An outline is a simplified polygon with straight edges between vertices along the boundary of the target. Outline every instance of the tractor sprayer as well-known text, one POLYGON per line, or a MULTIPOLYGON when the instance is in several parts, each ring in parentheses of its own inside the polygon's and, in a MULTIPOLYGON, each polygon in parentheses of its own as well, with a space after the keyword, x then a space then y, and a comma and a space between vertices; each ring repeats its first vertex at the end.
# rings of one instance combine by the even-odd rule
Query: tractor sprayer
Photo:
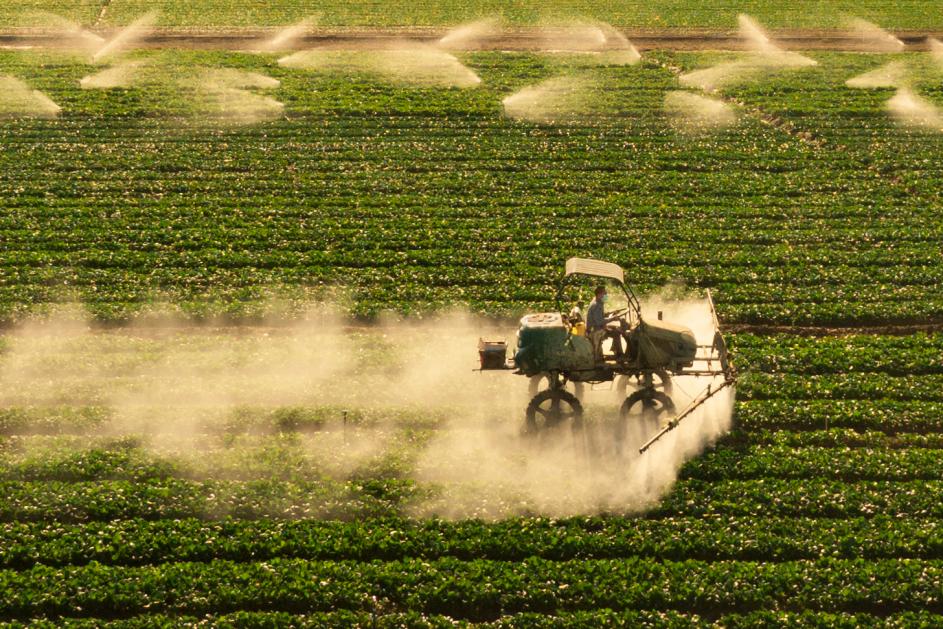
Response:
POLYGON ((713 333, 709 343, 700 343, 690 328, 663 320, 661 311, 653 320, 643 319, 641 304, 625 280, 624 270, 615 263, 583 258, 569 258, 557 292, 557 311, 524 315, 520 321, 514 355, 508 359, 506 341, 479 340, 480 370, 505 370, 529 378, 531 398, 526 410, 525 434, 534 434, 568 425, 575 430, 582 430, 583 408, 581 398, 586 387, 610 387, 618 392, 621 402, 614 438, 621 441, 631 423, 655 420, 656 431, 638 450, 643 453, 719 392, 736 384, 737 374, 721 332, 711 293, 706 291, 713 333), (675 385, 688 380, 698 382, 699 392, 680 408, 676 407, 675 385), (587 294, 587 283, 594 296, 585 314, 582 308, 587 294))

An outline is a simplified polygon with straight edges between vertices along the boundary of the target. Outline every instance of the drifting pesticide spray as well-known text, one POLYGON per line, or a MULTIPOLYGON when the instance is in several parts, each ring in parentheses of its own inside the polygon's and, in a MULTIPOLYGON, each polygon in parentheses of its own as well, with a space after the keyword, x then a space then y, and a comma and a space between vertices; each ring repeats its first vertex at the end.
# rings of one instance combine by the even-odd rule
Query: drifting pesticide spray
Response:
MULTIPOLYGON (((603 390, 585 392, 584 406, 588 407, 581 430, 562 428, 523 439, 517 433, 521 407, 503 410, 504 418, 490 416, 503 397, 497 394, 485 399, 477 417, 471 409, 452 417, 427 445, 417 463, 416 477, 419 481, 452 488, 441 500, 430 500, 416 506, 414 513, 421 516, 468 517, 500 517, 523 513, 537 513, 562 516, 584 513, 639 511, 654 504, 675 481, 681 465, 729 429, 732 415, 733 392, 726 390, 713 397, 643 454, 637 451, 660 427, 651 419, 628 425, 622 439, 616 437, 616 418, 622 401, 608 386, 603 390)), ((643 315, 654 320, 660 311, 671 321, 690 326, 702 344, 713 338, 712 318, 707 300, 663 301, 656 297, 643 308, 643 315)), ((674 400, 680 410, 707 384, 706 378, 676 378, 674 400)), ((509 376, 500 372, 484 372, 479 376, 494 387, 509 386, 509 376)))
POLYGON ((15 77, 0 75, 0 118, 19 118, 24 117, 47 118, 56 118, 59 114, 62 108, 41 91, 30 88, 26 83, 15 77))
MULTIPOLYGON (((420 323, 387 320, 369 329, 350 329, 328 308, 316 307, 292 325, 233 330, 198 326, 166 316, 157 328, 142 324, 118 331, 93 331, 75 308, 43 322, 30 324, 8 335, 0 363, 0 404, 8 408, 55 409, 86 406, 107 409, 105 419, 82 433, 99 439, 131 436, 154 456, 183 463, 194 462, 211 477, 233 473, 268 478, 284 459, 308 461, 329 478, 342 481, 398 460, 396 473, 427 489, 405 506, 414 516, 501 517, 524 513, 556 515, 641 510, 658 500, 674 481, 680 465, 729 428, 733 395, 719 394, 641 456, 636 449, 651 429, 639 425, 620 449, 613 444, 611 426, 619 407, 612 391, 589 391, 586 433, 549 433, 536 440, 520 436, 528 396, 526 383, 504 373, 475 373, 477 338, 505 333, 492 323, 459 312, 420 323), (300 409, 314 409, 325 419, 318 428, 278 442, 281 453, 273 464, 271 445, 278 435, 270 432, 240 433, 247 448, 234 460, 221 443, 235 424, 300 409), (368 419, 345 424, 346 413, 368 419)), ((651 305, 701 335, 702 322, 686 318, 706 314, 706 302, 698 301, 651 305)), ((704 380, 689 385, 677 380, 678 402, 705 385, 704 380)))

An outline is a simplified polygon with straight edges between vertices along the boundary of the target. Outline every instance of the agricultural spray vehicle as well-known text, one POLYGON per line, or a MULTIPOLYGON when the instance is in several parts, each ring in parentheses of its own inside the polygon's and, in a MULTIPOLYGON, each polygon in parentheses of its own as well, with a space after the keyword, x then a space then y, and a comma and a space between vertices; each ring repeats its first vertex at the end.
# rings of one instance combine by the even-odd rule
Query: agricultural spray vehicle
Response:
POLYGON ((658 432, 640 448, 642 452, 713 396, 736 382, 736 371, 730 360, 709 290, 708 301, 713 325, 713 338, 710 344, 699 344, 691 329, 667 321, 643 319, 639 300, 625 283, 623 269, 615 264, 591 259, 569 258, 557 295, 557 312, 529 314, 521 319, 515 355, 508 361, 506 342, 480 340, 481 370, 512 370, 516 374, 530 378, 531 399, 526 411, 526 432, 534 433, 569 423, 575 430, 582 426, 582 405, 580 400, 584 386, 610 383, 622 400, 616 438, 623 436, 628 425, 643 418, 655 418, 659 424, 658 432), (628 344, 627 351, 618 356, 605 351, 599 334, 588 333, 579 306, 563 313, 564 304, 580 280, 606 283, 614 288, 616 309, 605 313, 628 344), (688 376, 707 379, 708 385, 679 411, 672 400, 673 379, 688 376))

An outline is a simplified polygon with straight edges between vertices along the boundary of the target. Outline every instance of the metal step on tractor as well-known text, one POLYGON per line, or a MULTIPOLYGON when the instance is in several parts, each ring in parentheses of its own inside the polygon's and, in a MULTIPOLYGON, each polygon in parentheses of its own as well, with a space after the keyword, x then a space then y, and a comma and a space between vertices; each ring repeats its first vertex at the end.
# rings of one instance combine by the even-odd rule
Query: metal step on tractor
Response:
POLYGON ((569 258, 566 263, 557 296, 557 311, 524 315, 520 322, 515 355, 508 361, 506 341, 479 340, 480 370, 507 370, 530 379, 531 400, 526 409, 525 433, 537 433, 567 424, 577 430, 582 428, 583 407, 581 401, 584 386, 610 383, 622 399, 616 438, 622 437, 628 424, 647 418, 656 418, 659 430, 640 449, 641 453, 718 392, 735 384, 737 375, 720 330, 711 294, 707 293, 713 328, 713 338, 709 344, 699 344, 690 328, 661 320, 661 312, 656 320, 643 319, 639 300, 625 282, 623 269, 617 264, 585 258, 569 258), (564 310, 565 303, 580 303, 579 284, 587 281, 610 287, 615 295, 613 309, 605 312, 605 327, 593 326, 589 330, 580 305, 564 310), (708 384, 681 409, 677 409, 673 397, 673 380, 686 377, 707 379, 708 384), (606 352, 604 340, 619 336, 613 346, 624 342, 627 347, 620 353, 606 352))

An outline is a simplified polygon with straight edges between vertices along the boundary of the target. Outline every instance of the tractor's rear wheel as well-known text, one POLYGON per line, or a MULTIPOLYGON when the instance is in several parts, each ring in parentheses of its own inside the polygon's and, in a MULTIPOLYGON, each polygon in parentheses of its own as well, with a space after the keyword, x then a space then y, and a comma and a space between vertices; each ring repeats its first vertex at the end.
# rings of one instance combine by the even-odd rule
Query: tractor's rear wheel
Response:
POLYGON ((575 430, 582 426, 582 406, 578 398, 567 391, 560 389, 549 389, 540 392, 535 395, 528 406, 526 412, 526 422, 525 431, 530 434, 534 434, 568 424, 575 430))
MULTIPOLYGON (((542 390, 551 388, 552 378, 547 374, 535 375, 529 379, 529 394, 532 398, 542 390)), ((583 382, 578 382, 568 381, 565 386, 574 394, 577 399, 582 400, 584 395, 585 388, 583 382)))
MULTIPOLYGON (((670 374, 666 370, 660 369, 652 372, 652 385, 654 389, 663 392, 669 397, 672 395, 673 388, 670 374)), ((637 388, 642 385, 642 381, 633 382, 634 376, 621 375, 616 379, 614 387, 617 395, 617 399, 624 400, 628 394, 630 386, 637 388)))
POLYGON ((620 410, 620 419, 617 425, 616 438, 620 442, 624 439, 630 424, 651 424, 650 429, 657 429, 662 419, 672 416, 676 410, 672 399, 662 391, 651 388, 646 388, 635 391, 625 399, 620 410))

